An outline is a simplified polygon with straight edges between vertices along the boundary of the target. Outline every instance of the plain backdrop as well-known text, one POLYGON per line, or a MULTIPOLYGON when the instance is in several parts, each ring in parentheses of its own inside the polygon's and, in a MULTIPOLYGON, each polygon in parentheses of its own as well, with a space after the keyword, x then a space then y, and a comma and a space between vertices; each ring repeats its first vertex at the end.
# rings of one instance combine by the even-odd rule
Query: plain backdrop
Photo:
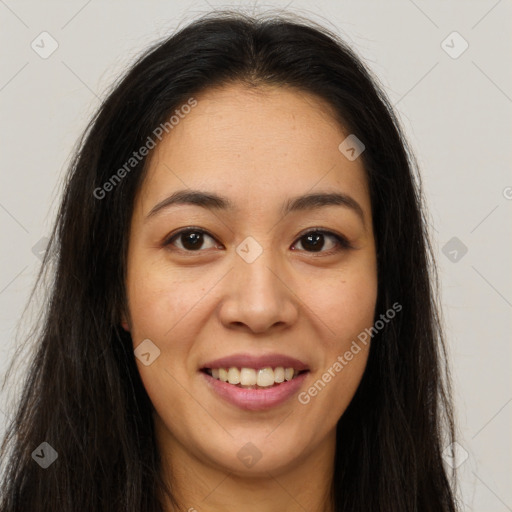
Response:
MULTIPOLYGON (((1 155, 0 220, 2 247, 0 269, 0 378, 5 373, 16 346, 15 331, 38 270, 42 251, 55 214, 62 182, 74 146, 109 85, 149 44, 213 8, 243 7, 246 12, 285 7, 327 26, 348 41, 379 78, 396 109, 420 165, 441 280, 441 300, 452 367, 459 432, 460 492, 466 511, 504 512, 512 510, 512 446, 511 325, 512 297, 510 223, 512 212, 511 140, 512 110, 512 37, 512 4, 510 0, 453 1, 449 2, 409 0, 383 2, 316 0, 314 4, 302 1, 268 3, 185 1, 109 2, 101 0, 49 2, 0 0, 0 53, 1 155)), ((15 395, 16 389, 0 395, 0 435, 4 430, 7 419, 12 413, 6 401, 15 395)))

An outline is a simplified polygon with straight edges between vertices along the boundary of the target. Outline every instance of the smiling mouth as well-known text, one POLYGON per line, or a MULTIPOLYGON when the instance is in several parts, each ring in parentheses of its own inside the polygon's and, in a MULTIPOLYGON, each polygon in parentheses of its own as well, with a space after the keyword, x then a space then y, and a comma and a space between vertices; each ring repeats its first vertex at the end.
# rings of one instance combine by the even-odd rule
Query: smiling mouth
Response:
POLYGON ((295 378, 299 375, 307 372, 310 370, 300 370, 289 367, 287 368, 281 366, 273 368, 271 367, 258 368, 260 369, 242 367, 242 368, 233 367, 225 368, 203 368, 201 371, 213 378, 240 388, 251 389, 266 389, 278 386, 295 378))

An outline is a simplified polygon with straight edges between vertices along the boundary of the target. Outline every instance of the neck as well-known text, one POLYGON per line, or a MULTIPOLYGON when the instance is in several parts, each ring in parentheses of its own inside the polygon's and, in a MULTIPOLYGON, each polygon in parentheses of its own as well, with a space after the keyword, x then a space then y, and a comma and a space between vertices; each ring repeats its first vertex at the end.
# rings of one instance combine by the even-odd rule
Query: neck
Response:
POLYGON ((294 460, 285 467, 271 471, 254 472, 247 476, 199 459, 189 453, 176 439, 168 437, 162 452, 163 470, 174 496, 180 504, 180 508, 176 508, 168 501, 164 500, 166 512, 238 512, 245 509, 254 512, 334 512, 331 497, 331 487, 333 476, 335 445, 334 431, 322 444, 317 446, 302 458, 294 460))

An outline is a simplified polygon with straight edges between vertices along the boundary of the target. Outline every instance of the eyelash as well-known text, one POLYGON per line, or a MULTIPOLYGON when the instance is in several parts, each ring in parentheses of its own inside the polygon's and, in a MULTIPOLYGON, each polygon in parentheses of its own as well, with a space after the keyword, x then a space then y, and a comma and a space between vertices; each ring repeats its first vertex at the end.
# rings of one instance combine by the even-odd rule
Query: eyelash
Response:
MULTIPOLYGON (((350 243, 346 237, 318 227, 319 228, 312 228, 300 235, 297 239, 297 243, 303 238, 310 234, 321 234, 335 239, 339 247, 325 251, 321 251, 317 252, 313 251, 305 251, 315 256, 319 255, 328 256, 345 250, 349 250, 354 248, 350 243)), ((182 235, 193 233, 199 233, 210 237, 214 240, 216 239, 206 231, 200 228, 188 227, 174 233, 164 241, 163 246, 166 247, 170 246, 177 239, 182 235)), ((189 253, 199 253, 203 251, 200 249, 195 251, 184 249, 176 248, 177 251, 189 253)))

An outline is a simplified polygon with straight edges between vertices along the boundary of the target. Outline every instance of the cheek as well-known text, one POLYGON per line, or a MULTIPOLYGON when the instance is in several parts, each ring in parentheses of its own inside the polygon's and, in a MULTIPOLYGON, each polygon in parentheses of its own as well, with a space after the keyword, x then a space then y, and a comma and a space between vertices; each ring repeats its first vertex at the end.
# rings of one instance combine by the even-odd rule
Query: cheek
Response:
POLYGON ((144 386, 155 407, 162 398, 162 390, 166 390, 165 396, 171 400, 178 383, 183 381, 185 369, 183 363, 189 353, 194 335, 194 326, 188 325, 192 330, 184 330, 188 313, 193 305, 195 296, 188 287, 180 289, 180 293, 175 293, 170 276, 166 276, 154 268, 143 272, 140 266, 138 271, 134 271, 130 277, 128 286, 131 326, 131 335, 135 354, 148 351, 141 348, 146 345, 151 353, 149 366, 139 357, 136 361, 144 386))
POLYGON ((157 357, 147 366, 140 360, 136 360, 140 376, 147 393, 157 411, 166 411, 171 403, 178 416, 184 413, 181 383, 186 382, 187 376, 187 360, 200 327, 196 324, 190 321, 194 313, 194 307, 205 293, 201 286, 177 286, 175 276, 170 276, 153 268, 151 271, 132 276, 134 285, 128 288, 130 303, 131 333, 134 350, 145 340, 149 339, 156 348, 157 357))
POLYGON ((310 287, 308 293, 311 310, 316 313, 322 322, 328 335, 326 339, 332 339, 332 347, 340 350, 353 339, 366 328, 373 326, 377 296, 377 281, 376 274, 370 267, 341 274, 338 278, 331 276, 324 282, 324 286, 310 287))
POLYGON ((162 343, 167 343, 181 327, 187 316, 206 294, 208 286, 204 281, 196 279, 184 281, 183 273, 158 263, 144 266, 143 261, 138 264, 134 261, 132 268, 136 269, 130 274, 128 282, 128 293, 130 309, 130 317, 132 321, 132 335, 134 343, 140 342, 141 339, 148 338, 158 340, 162 343))
POLYGON ((322 354, 322 363, 316 370, 314 378, 299 401, 324 415, 327 425, 333 426, 349 405, 359 385, 366 366, 371 339, 364 331, 373 326, 377 296, 377 281, 376 274, 370 266, 356 271, 346 272, 337 279, 331 278, 327 286, 311 288, 310 300, 311 308, 314 312, 318 312, 324 334, 319 338, 322 354))

